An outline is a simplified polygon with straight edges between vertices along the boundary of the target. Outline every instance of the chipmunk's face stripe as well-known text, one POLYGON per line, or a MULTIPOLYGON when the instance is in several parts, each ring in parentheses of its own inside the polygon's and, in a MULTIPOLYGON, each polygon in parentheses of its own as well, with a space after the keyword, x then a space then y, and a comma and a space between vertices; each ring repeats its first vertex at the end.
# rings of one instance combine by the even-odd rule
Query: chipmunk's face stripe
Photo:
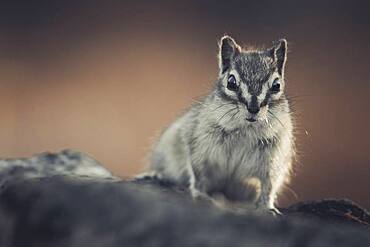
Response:
POLYGON ((269 101, 271 93, 270 95, 270 92, 267 92, 265 95, 265 96, 262 102, 261 103, 261 107, 263 107, 267 105, 269 101))

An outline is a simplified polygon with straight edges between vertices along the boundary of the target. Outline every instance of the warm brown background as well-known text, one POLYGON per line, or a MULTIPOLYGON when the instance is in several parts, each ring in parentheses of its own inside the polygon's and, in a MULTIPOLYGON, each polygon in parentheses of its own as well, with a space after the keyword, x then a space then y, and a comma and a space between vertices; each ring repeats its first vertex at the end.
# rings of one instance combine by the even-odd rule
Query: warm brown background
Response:
POLYGON ((147 1, 1 1, 0 12, 0 139, 0 153, 2 157, 27 156, 47 150, 54 151, 66 148, 78 149, 92 155, 120 176, 130 176, 141 169, 152 141, 158 131, 175 118, 176 114, 198 97, 205 94, 217 76, 216 45, 221 35, 228 33, 244 44, 269 46, 274 40, 284 37, 288 39, 290 50, 287 71, 288 93, 295 98, 298 144, 300 156, 290 188, 296 195, 288 189, 281 198, 282 205, 299 200, 316 199, 327 197, 348 197, 368 208, 370 204, 369 190, 370 184, 370 98, 370 1, 292 1, 288 2, 274 1, 197 1, 178 3, 147 1))

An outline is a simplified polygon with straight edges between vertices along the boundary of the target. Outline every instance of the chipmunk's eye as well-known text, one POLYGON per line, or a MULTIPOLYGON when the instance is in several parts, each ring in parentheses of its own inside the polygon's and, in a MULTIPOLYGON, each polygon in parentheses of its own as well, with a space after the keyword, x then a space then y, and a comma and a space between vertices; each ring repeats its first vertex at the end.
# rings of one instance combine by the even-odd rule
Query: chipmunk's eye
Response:
POLYGON ((227 88, 232 91, 236 91, 238 88, 238 87, 235 76, 233 75, 229 75, 227 83, 227 88))
POLYGON ((279 78, 276 78, 273 82, 271 87, 270 90, 272 93, 278 93, 280 90, 280 82, 279 78))

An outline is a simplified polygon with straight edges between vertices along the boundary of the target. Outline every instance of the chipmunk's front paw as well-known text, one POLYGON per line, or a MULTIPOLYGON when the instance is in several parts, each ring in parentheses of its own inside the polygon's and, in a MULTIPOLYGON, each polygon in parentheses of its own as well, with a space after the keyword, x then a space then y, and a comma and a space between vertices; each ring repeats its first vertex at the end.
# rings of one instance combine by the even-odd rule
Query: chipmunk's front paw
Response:
POLYGON ((274 217, 278 217, 282 216, 282 214, 278 209, 274 207, 270 208, 261 207, 257 207, 256 212, 265 215, 273 216, 274 217))
POLYGON ((275 217, 279 217, 283 215, 277 208, 273 207, 274 208, 270 208, 269 211, 271 215, 275 217))

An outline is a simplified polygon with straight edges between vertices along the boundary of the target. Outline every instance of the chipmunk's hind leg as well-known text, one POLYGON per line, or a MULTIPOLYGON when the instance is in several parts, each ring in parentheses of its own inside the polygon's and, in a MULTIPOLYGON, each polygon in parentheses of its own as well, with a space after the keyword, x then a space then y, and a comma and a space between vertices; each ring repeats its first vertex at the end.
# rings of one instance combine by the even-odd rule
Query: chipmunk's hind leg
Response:
POLYGON ((159 180, 161 177, 161 175, 155 171, 147 171, 149 172, 144 172, 135 176, 133 179, 134 181, 151 180, 159 180))
POLYGON ((162 180, 163 180, 163 176, 159 173, 155 171, 148 171, 137 175, 134 177, 133 177, 132 181, 137 182, 158 182, 162 180))
POLYGON ((176 185, 176 183, 175 182, 165 178, 159 173, 155 171, 150 171, 146 172, 139 174, 132 179, 131 182, 135 182, 140 183, 155 184, 166 187, 171 187, 176 185))

